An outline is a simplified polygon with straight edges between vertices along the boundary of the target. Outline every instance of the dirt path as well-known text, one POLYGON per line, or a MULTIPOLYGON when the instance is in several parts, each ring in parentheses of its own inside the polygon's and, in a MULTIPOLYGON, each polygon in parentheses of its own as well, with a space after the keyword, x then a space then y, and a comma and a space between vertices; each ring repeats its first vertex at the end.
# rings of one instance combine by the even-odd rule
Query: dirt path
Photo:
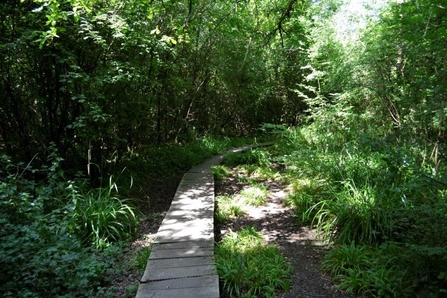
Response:
MULTIPOLYGON (((280 298, 315 297, 349 297, 335 289, 330 277, 324 275, 319 271, 325 250, 324 246, 315 236, 315 230, 304 227, 298 226, 291 209, 283 206, 282 202, 286 195, 286 187, 279 182, 265 181, 264 184, 268 187, 269 193, 269 197, 266 205, 259 207, 251 207, 246 209, 247 214, 231 223, 218 227, 223 237, 229 230, 236 231, 247 226, 253 226, 264 235, 267 241, 278 246, 286 258, 287 258, 294 269, 294 273, 292 277, 290 291, 281 295, 280 298)), ((216 195, 237 195, 248 183, 241 182, 236 179, 237 172, 233 171, 230 177, 222 181, 216 181, 215 189, 216 195)))

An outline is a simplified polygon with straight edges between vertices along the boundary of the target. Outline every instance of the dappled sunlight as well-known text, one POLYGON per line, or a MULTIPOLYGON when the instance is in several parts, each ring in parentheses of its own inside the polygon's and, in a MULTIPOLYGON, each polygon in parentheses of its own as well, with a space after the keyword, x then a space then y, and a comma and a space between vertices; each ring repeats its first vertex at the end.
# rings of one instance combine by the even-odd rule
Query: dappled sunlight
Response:
MULTIPOLYGON (((243 205, 244 215, 236 218, 233 224, 224 227, 222 234, 226 233, 230 230, 237 230, 241 227, 246 226, 254 226, 263 234, 266 241, 273 243, 287 242, 290 243, 298 243, 304 245, 311 243, 317 245, 325 244, 316 236, 316 229, 312 229, 307 227, 301 227, 296 224, 293 211, 290 207, 286 207, 284 202, 288 195, 288 190, 286 185, 279 184, 278 182, 270 182, 268 181, 264 183, 267 185, 268 195, 264 205, 256 206, 243 205)), ((234 200, 237 202, 241 196, 236 194, 234 200)))

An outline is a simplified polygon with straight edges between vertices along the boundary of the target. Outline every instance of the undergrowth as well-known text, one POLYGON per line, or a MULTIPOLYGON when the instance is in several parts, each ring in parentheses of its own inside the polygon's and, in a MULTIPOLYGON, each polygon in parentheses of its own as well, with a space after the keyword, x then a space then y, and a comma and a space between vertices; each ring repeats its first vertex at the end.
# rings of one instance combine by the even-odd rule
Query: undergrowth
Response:
POLYGON ((112 195, 111 188, 106 188, 86 190, 84 181, 79 178, 78 182, 65 180, 59 165, 60 161, 55 152, 49 166, 37 170, 28 165, 13 165, 7 157, 3 157, 0 187, 0 294, 4 297, 94 297, 98 292, 106 293, 104 286, 114 275, 126 268, 120 261, 124 249, 122 242, 130 236, 136 224, 134 211, 124 200, 120 200, 117 194, 112 195), (36 181, 28 179, 27 175, 36 171, 46 172, 47 181, 36 181))
POLYGON ((215 250, 216 263, 221 282, 223 293, 229 297, 274 297, 280 291, 288 291, 290 284, 290 279, 291 269, 286 260, 280 253, 277 247, 264 242, 263 236, 252 227, 246 227, 240 231, 227 234, 217 246, 215 250))
POLYGON ((176 144, 159 147, 143 148, 137 152, 130 152, 121 158, 120 166, 115 167, 116 172, 103 175, 98 187, 91 187, 88 177, 81 173, 68 177, 61 165, 63 160, 54 149, 49 155, 47 165, 40 168, 33 168, 33 160, 15 164, 5 155, 0 160, 0 297, 105 297, 113 295, 114 289, 109 286, 114 276, 122 274, 133 267, 143 271, 151 248, 146 248, 137 252, 135 256, 128 258, 122 256, 130 252, 126 249, 136 231, 139 217, 151 207, 150 199, 142 194, 144 188, 171 177, 182 173, 211 156, 247 142, 247 140, 216 139, 211 137, 204 137, 193 143, 184 145, 176 144), (140 209, 142 200, 146 201, 143 208, 140 209))
POLYGON ((432 162, 425 148, 416 147, 414 143, 397 145, 397 139, 385 138, 372 132, 346 131, 333 134, 327 131, 321 131, 321 122, 305 128, 282 130, 283 139, 274 149, 277 155, 272 161, 284 163, 291 192, 285 203, 294 208, 297 217, 302 222, 316 227, 320 236, 329 243, 331 249, 325 259, 322 269, 333 276, 341 288, 351 293, 384 297, 439 297, 445 295, 447 290, 447 249, 445 240, 447 236, 446 169, 444 164, 432 162))
MULTIPOLYGON (((252 227, 247 227, 237 232, 230 232, 219 242, 215 250, 217 268, 221 281, 222 294, 226 297, 275 297, 280 291, 288 291, 290 286, 290 277, 292 269, 276 246, 265 243, 263 236, 252 227)), ((221 166, 214 167, 212 171, 216 179, 224 179, 230 177, 230 168, 237 169, 238 175, 234 179, 247 185, 240 192, 232 196, 216 196, 216 204, 215 219, 221 223, 229 222, 245 214, 244 208, 248 205, 253 206, 260 206, 265 204, 269 193, 267 187, 258 180, 273 178, 275 172, 271 167, 268 151, 257 148, 228 155, 221 166)))

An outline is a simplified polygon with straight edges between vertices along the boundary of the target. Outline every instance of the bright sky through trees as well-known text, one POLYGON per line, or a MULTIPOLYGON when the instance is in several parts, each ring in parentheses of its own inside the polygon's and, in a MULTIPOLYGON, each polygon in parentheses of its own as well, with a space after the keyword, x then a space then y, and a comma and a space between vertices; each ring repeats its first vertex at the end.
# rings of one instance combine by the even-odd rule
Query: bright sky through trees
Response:
POLYGON ((356 39, 360 30, 366 26, 369 20, 378 16, 381 8, 389 2, 389 0, 344 0, 338 12, 335 14, 334 18, 338 39, 344 44, 356 39))

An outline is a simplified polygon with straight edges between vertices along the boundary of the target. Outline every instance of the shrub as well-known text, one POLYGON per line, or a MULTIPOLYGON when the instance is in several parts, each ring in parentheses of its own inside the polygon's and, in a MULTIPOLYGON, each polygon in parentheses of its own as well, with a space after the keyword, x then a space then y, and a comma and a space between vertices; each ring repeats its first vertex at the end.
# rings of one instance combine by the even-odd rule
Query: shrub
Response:
POLYGON ((0 278, 1 282, 0 291, 3 297, 34 297, 47 296, 70 297, 91 297, 113 271, 118 271, 117 260, 121 254, 117 246, 113 246, 100 250, 82 246, 80 241, 71 233, 66 221, 61 220, 60 215, 55 213, 35 218, 33 222, 25 224, 13 224, 2 218, 1 222, 0 245, 0 260, 1 265, 0 278))
POLYGON ((120 270, 119 262, 122 252, 120 244, 104 246, 100 249, 84 245, 78 236, 85 226, 77 226, 78 222, 73 219, 72 215, 76 207, 71 200, 76 200, 79 204, 84 198, 79 194, 87 193, 81 189, 82 183, 76 187, 74 182, 65 182, 58 166, 59 159, 54 159, 51 166, 40 170, 46 175, 46 180, 36 181, 24 178, 37 171, 28 165, 20 172, 16 172, 15 168, 9 162, 3 169, 3 178, 0 182, 0 296, 5 297, 93 297, 108 280, 112 273, 120 270))

